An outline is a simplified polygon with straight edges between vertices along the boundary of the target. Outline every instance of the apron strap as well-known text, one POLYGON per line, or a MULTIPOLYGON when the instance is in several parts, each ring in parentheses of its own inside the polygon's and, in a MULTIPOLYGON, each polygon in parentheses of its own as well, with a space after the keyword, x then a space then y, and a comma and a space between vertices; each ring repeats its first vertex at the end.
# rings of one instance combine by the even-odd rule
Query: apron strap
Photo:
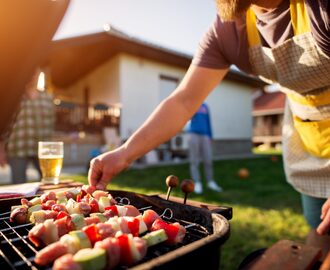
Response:
MULTIPOLYGON (((309 18, 307 13, 307 9, 305 5, 304 0, 290 0, 290 9, 291 21, 295 37, 296 36, 311 31, 310 26, 309 18)), ((254 46, 261 45, 261 41, 258 30, 256 26, 256 16, 253 11, 251 7, 247 10, 246 17, 246 25, 248 41, 250 47, 254 46)))
POLYGON ((309 18, 307 13, 307 9, 305 5, 304 0, 290 0, 290 12, 292 25, 294 33, 295 36, 306 33, 311 31, 309 18))
POLYGON ((249 46, 250 47, 254 46, 261 45, 261 42, 257 27, 256 26, 256 16, 253 11, 251 7, 247 10, 246 17, 246 28, 249 46))

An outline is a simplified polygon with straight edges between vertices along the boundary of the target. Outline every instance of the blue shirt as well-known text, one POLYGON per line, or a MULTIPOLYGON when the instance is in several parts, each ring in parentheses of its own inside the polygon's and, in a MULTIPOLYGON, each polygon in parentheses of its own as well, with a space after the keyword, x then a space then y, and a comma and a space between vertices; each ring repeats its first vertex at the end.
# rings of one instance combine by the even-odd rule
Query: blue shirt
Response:
POLYGON ((192 118, 189 123, 187 131, 190 133, 194 133, 202 135, 206 135, 212 138, 212 131, 208 106, 204 103, 201 106, 192 118))

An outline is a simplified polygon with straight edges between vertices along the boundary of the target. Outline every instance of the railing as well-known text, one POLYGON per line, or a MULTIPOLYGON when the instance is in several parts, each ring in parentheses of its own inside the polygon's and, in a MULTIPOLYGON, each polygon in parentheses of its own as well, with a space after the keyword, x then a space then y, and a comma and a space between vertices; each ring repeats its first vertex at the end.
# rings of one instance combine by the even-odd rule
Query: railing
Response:
POLYGON ((75 131, 84 131, 92 133, 97 133, 101 132, 104 127, 115 127, 119 129, 120 117, 121 111, 120 107, 112 105, 102 104, 86 105, 70 102, 65 101, 55 102, 56 113, 55 130, 58 131, 72 132, 75 131))
POLYGON ((283 117, 282 115, 268 115, 266 116, 260 116, 254 117, 253 136, 281 136, 283 117))
POLYGON ((253 129, 253 136, 281 136, 282 132, 282 126, 280 126, 276 125, 278 126, 264 127, 258 127, 253 129))

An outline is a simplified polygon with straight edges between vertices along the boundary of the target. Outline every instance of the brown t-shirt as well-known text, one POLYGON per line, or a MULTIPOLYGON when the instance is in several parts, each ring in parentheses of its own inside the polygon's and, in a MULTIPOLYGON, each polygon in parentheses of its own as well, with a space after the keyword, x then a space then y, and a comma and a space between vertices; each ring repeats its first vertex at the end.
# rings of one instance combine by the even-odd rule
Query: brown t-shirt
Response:
MULTIPOLYGON (((252 69, 249 61, 248 52, 248 43, 246 29, 245 16, 234 21, 230 22, 223 22, 218 16, 204 36, 200 43, 192 62, 195 65, 209 68, 218 69, 228 68, 231 65, 235 65, 244 72, 252 73, 252 69)), ((273 48, 277 46, 294 35, 291 22, 290 9, 290 0, 284 0, 278 7, 266 13, 261 14, 257 14, 257 27, 260 34, 263 46, 273 48)), ((328 0, 305 0, 311 25, 311 31, 319 47, 330 57, 330 8, 328 0)))

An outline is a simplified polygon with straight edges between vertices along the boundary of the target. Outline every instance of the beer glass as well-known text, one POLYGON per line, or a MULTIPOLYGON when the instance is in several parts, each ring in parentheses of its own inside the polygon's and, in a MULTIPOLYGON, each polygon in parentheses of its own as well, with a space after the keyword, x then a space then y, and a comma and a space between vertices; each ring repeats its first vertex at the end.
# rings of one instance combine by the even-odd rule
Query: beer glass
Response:
POLYGON ((38 144, 38 156, 40 167, 42 174, 42 178, 41 182, 45 184, 59 184, 59 176, 62 168, 63 158, 63 142, 46 142, 40 141, 38 144))

